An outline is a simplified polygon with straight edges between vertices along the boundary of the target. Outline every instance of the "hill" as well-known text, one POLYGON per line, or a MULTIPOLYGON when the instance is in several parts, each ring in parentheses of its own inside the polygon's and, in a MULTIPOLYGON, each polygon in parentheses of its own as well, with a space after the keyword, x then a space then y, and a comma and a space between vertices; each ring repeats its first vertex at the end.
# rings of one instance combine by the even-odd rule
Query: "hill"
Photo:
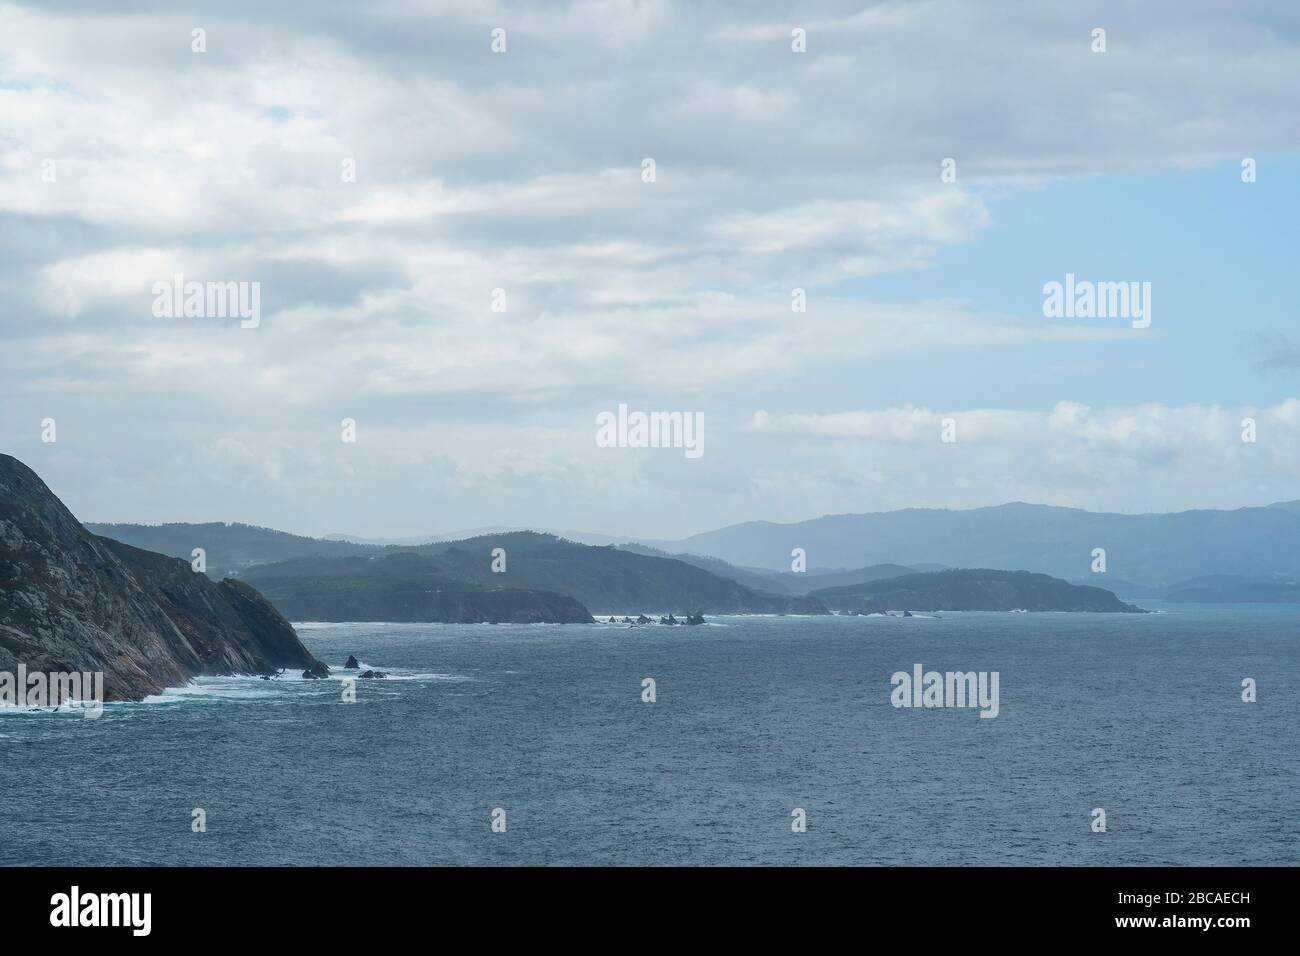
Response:
POLYGON ((889 611, 1057 611, 1143 613, 1141 609, 1121 601, 1112 593, 1101 588, 1075 585, 1050 576, 1022 571, 1004 571, 985 569, 961 569, 907 575, 860 584, 819 590, 812 593, 833 610, 867 613, 881 613, 889 611))
POLYGON ((227 576, 240 576, 248 567, 308 556, 337 557, 375 553, 376 548, 347 541, 333 541, 300 536, 267 528, 237 523, 170 523, 158 525, 90 522, 84 526, 92 533, 128 544, 138 548, 190 561, 194 548, 201 548, 205 551, 208 575, 218 580, 227 576))
POLYGON ((372 557, 304 558, 250 568, 248 577, 285 616, 297 621, 371 621, 453 623, 592 623, 592 616, 584 606, 572 597, 538 589, 481 586, 444 574, 442 562, 406 549, 389 549, 372 557))
POLYGON ((1094 577, 1103 584, 1106 577, 1092 574, 1093 549, 1105 549, 1108 574, 1143 587, 1165 587, 1180 581, 1212 574, 1234 574, 1253 579, 1300 578, 1300 509, 1294 502, 1225 511, 1206 510, 1161 514, 1126 515, 1020 503, 962 511, 914 509, 880 513, 833 515, 791 524, 756 522, 730 526, 675 542, 646 542, 668 551, 710 556, 741 566, 787 571, 791 548, 805 548, 810 566, 855 568, 884 562, 913 566, 927 561, 958 567, 1022 568, 1067 579, 1094 577))
POLYGON ((402 593, 421 580, 443 589, 467 585, 482 589, 510 588, 540 591, 570 597, 598 613, 676 612, 735 613, 827 613, 818 599, 756 592, 730 579, 681 561, 626 551, 612 546, 593 547, 534 532, 511 532, 416 547, 387 549, 367 558, 306 558, 249 568, 244 579, 267 590, 268 597, 296 618, 303 602, 324 600, 323 591, 341 587, 344 579, 357 600, 380 600, 376 595, 402 593), (504 552, 504 572, 493 571, 493 551, 504 552))

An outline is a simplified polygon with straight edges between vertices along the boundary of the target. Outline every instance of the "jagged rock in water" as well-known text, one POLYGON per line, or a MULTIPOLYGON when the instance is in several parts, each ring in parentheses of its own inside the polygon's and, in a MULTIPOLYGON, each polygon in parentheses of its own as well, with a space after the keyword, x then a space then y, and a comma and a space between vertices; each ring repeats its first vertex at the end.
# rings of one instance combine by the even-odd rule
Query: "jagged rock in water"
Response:
POLYGON ((635 623, 643 625, 652 623, 650 618, 643 614, 640 614, 636 619, 635 623))
POLYGON ((107 700, 138 700, 201 675, 271 675, 281 668, 311 668, 319 666, 287 621, 254 589, 233 579, 216 583, 185 561, 148 552, 89 533, 35 474, 12 456, 0 455, 0 671, 14 671, 21 662, 31 672, 102 671, 107 700))
POLYGON ((359 679, 382 679, 387 678, 387 674, 383 672, 374 670, 367 670, 359 675, 359 679))
POLYGON ((330 675, 330 671, 327 665, 317 661, 313 666, 309 667, 303 671, 302 676, 305 679, 327 679, 330 675))
POLYGON ((344 666, 344 669, 352 670, 359 669, 360 666, 358 661, 355 656, 350 655, 347 660, 344 666))
POLYGON ((702 611, 692 614, 688 614, 685 623, 688 625, 703 625, 705 622, 704 616, 702 611))

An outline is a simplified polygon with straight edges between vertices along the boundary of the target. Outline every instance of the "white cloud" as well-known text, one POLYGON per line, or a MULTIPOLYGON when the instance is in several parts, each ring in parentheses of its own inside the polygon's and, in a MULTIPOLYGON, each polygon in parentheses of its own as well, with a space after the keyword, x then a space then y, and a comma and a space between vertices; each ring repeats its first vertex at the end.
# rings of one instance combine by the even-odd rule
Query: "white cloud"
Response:
POLYGON ((1097 408, 1065 400, 1049 410, 892 408, 821 414, 755 412, 747 431, 781 445, 783 460, 797 462, 799 467, 766 469, 765 482, 774 490, 802 483, 804 515, 905 507, 969 507, 1021 500, 1114 510, 1169 511, 1185 508, 1267 503, 1296 496, 1290 474, 1300 453, 1300 400, 1292 399, 1264 408, 1151 404, 1097 408), (1256 441, 1243 441, 1243 420, 1256 421, 1256 441), (956 442, 943 442, 943 423, 955 421, 956 442), (1237 497, 1246 488, 1249 501, 1224 497, 1224 488, 1237 497))
MULTIPOLYGON (((804 21, 780 4, 578 3, 573 4, 228 3, 198 15, 165 2, 117 15, 90 3, 0 3, 0 254, 0 334, 0 439, 21 446, 36 410, 53 406, 81 421, 82 459, 157 464, 164 452, 209 471, 214 498, 243 479, 230 455, 198 455, 203 443, 236 436, 328 511, 341 496, 329 455, 312 453, 317 433, 354 409, 408 431, 434 418, 461 441, 435 438, 437 463, 375 454, 409 482, 421 467, 456 477, 459 508, 482 479, 480 524, 506 520, 490 511, 508 489, 521 511, 529 495, 510 481, 568 484, 568 498, 537 498, 536 507, 571 509, 546 523, 580 526, 594 497, 609 496, 606 527, 620 526, 617 487, 673 510, 691 476, 589 459, 583 422, 630 391, 696 407, 727 407, 754 387, 813 387, 826 363, 876 360, 906 352, 1125 339, 1131 331, 1058 325, 961 302, 885 303, 830 292, 831 283, 931 267, 945 249, 976 240, 995 221, 990 189, 1033 187, 1047 178, 1192 164, 1297 145, 1300 43, 1282 15, 1187 2, 1173 16, 1148 4, 926 3, 826 4, 804 21), (194 278, 262 282, 263 326, 152 320, 150 286, 179 272, 194 278), (1111 46, 1103 58, 1087 51, 1090 27, 1105 22, 1111 46), (490 54, 488 29, 508 28, 509 54, 490 54), (499 453, 484 460, 468 452, 486 428, 499 453), (791 26, 808 30, 808 54, 789 51, 791 26), (957 158, 959 183, 939 182, 939 161, 957 158), (809 290, 808 313, 789 311, 793 286, 809 290), (190 29, 208 29, 208 53, 190 52, 190 29), (507 289, 508 312, 489 312, 489 293, 507 289), (659 181, 641 183, 640 161, 655 157, 659 181), (343 160, 356 159, 358 182, 340 180, 343 160), (42 182, 45 160, 54 160, 58 180, 42 182), (513 427, 520 409, 544 419, 513 427)), ((1090 469, 1079 448, 1120 462, 1190 461, 1183 413, 1144 410, 1128 419, 1064 408, 1029 423, 1006 411, 968 412, 962 437, 1025 441, 1023 427, 1057 439, 1044 454, 1068 485, 1024 484, 1041 496, 1083 494, 1090 469)), ((734 454, 677 513, 685 532, 718 514, 710 488, 745 487, 736 518, 811 501, 772 460, 746 458, 743 427, 709 454, 734 454)), ((902 417, 880 412, 771 417, 766 432, 912 444, 933 424, 922 409, 902 417)), ((885 464, 810 459, 826 489, 898 480, 901 492, 926 487, 885 464)), ((179 476, 165 467, 142 477, 141 518, 159 501, 177 518, 187 502, 162 487, 179 476)), ((121 518, 121 484, 80 485, 84 500, 121 518)), ((1018 483, 969 468, 958 487, 995 497, 1018 483)), ((371 521, 398 522, 399 505, 377 500, 371 521)))

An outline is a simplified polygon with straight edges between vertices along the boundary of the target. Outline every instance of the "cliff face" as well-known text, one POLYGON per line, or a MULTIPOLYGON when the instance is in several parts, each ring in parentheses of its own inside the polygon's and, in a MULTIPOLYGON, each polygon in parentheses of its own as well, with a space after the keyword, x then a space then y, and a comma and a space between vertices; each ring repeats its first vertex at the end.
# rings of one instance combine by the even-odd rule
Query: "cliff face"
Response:
POLYGON ((252 588, 235 581, 216 582, 192 570, 188 562, 147 552, 96 536, 84 529, 34 472, 10 456, 0 454, 0 671, 13 672, 20 662, 32 671, 103 671, 107 699, 134 700, 180 684, 197 675, 266 674, 282 668, 307 669, 317 664, 286 620, 252 588))

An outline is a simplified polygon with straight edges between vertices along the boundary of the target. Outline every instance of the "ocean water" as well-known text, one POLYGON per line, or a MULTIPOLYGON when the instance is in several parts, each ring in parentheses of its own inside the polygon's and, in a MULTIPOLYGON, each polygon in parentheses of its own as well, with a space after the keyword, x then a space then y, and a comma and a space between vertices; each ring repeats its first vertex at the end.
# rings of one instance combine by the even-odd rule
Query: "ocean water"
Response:
POLYGON ((1177 607, 1152 615, 954 614, 911 619, 720 617, 699 628, 596 626, 299 625, 307 646, 335 669, 351 654, 394 677, 358 683, 358 703, 342 703, 341 683, 210 678, 144 703, 110 705, 98 721, 67 713, 0 713, 0 864, 620 864, 1299 864, 1300 609, 1177 607), (975 709, 895 709, 890 702, 892 672, 925 669, 999 671, 1000 714, 983 720, 975 709), (1258 703, 1240 701, 1245 677, 1258 681, 1258 703), (1107 833, 1090 832, 1092 810, 1106 811, 1107 833), (207 833, 191 832, 193 809, 206 811, 207 833), (791 832, 793 809, 806 811, 807 832, 791 832), (506 832, 491 831, 493 808, 505 809, 506 832), (656 680, 656 702, 641 701, 646 677, 656 680))

